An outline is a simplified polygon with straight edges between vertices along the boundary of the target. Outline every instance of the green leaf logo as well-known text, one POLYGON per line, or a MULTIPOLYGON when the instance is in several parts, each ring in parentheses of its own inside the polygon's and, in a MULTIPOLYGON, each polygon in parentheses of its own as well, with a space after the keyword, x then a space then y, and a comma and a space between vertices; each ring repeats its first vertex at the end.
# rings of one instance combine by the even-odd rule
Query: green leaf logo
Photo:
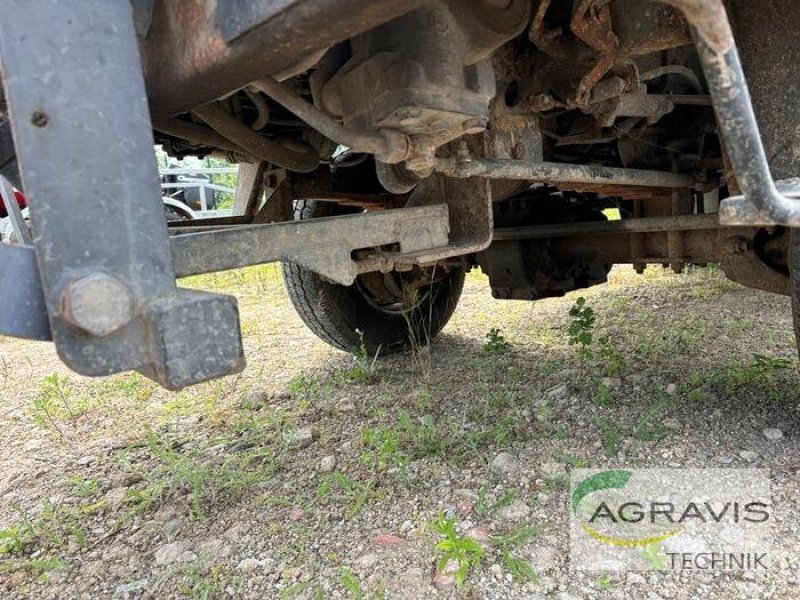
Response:
MULTIPOLYGON (((594 492, 606 489, 621 489, 625 487, 632 476, 632 472, 624 470, 611 470, 597 473, 586 478, 574 489, 571 499, 572 512, 577 515, 577 511, 583 499, 594 492)), ((623 538, 604 534, 585 523, 580 523, 581 529, 591 537, 603 544, 618 547, 644 547, 659 543, 682 533, 681 529, 672 530, 658 535, 639 538, 623 538)))
POLYGON ((577 514, 577 510, 584 497, 596 491, 607 489, 621 489, 627 484, 633 474, 629 471, 623 470, 614 470, 610 471, 605 471, 592 475, 585 479, 577 486, 573 492, 571 502, 573 513, 577 514))

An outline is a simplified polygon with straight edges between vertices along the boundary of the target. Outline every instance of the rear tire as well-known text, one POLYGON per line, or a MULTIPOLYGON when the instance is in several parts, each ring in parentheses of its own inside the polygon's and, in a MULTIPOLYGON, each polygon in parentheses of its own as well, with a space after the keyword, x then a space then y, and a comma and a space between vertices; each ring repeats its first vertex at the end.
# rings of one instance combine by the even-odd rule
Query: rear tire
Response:
MULTIPOLYGON (((442 330, 454 312, 463 288, 465 273, 460 269, 445 272, 442 267, 427 274, 419 270, 410 274, 389 273, 384 280, 379 274, 360 276, 352 286, 341 286, 325 280, 315 273, 292 263, 283 263, 283 272, 286 288, 293 305, 303 321, 319 338, 336 348, 349 352, 357 352, 363 347, 369 354, 386 354, 406 348, 411 344, 425 345, 442 330), (379 291, 386 281, 384 298, 377 300, 373 292, 379 291), (409 292, 409 281, 418 281, 414 294, 409 292), (396 302, 387 301, 385 297, 394 291, 396 302), (396 296, 401 286, 404 291, 405 301, 396 296), (424 285, 424 281, 434 281, 429 285, 424 285)), ((344 214, 341 208, 331 203, 302 200, 295 202, 295 220, 344 214)))

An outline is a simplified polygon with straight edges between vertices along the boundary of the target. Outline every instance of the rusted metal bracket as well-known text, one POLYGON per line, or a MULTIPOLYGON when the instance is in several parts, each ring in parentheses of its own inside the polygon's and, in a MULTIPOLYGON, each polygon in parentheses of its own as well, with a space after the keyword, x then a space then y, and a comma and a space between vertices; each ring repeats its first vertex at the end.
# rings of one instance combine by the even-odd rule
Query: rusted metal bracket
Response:
POLYGON ((156 2, 151 17, 152 25, 140 43, 148 95, 155 115, 169 116, 184 112, 241 88, 256 79, 289 70, 320 51, 410 12, 421 4, 420 0, 243 0, 188 0, 176 2, 156 2))
POLYGON ((578 0, 574 5, 571 23, 571 29, 576 36, 592 48, 601 54, 611 54, 619 47, 619 40, 613 30, 610 0, 578 0))
MULTIPOLYGON (((440 205, 381 211, 302 221, 245 226, 211 226, 205 231, 190 229, 184 234, 180 230, 170 239, 175 276, 181 277, 279 261, 296 263, 338 284, 351 285, 362 272, 392 269, 394 262, 414 261, 411 257, 444 248, 448 249, 448 206, 440 205), (364 260, 353 260, 355 250, 377 249, 364 260), (380 250, 388 246, 396 247, 390 252, 380 250)), ((34 247, 0 244, 0 334, 40 340, 52 340, 34 247)), ((192 328, 192 306, 187 300, 213 301, 219 296, 182 291, 177 299, 166 299, 167 307, 177 311, 176 318, 167 309, 148 313, 162 325, 163 344, 186 344, 195 349, 208 345, 205 341, 199 346, 190 340, 210 334, 231 343, 230 337, 238 334, 238 330, 219 329, 211 332, 199 327, 192 328), (180 327, 174 330, 164 329, 178 318, 180 327), (186 338, 180 340, 175 331, 186 338)), ((168 360, 165 365, 139 368, 162 381, 175 381, 176 374, 168 372, 168 360)), ((90 302, 85 302, 87 310, 91 310, 90 302)))
MULTIPOLYGON (((786 225, 792 227, 800 227, 800 217, 792 223, 777 220, 768 211, 758 208, 745 194, 728 198, 720 202, 720 219, 722 224, 730 226, 771 226, 786 225)), ((782 180, 774 183, 778 195, 800 206, 800 178, 792 178, 794 179, 782 180)))
POLYGON ((705 231, 719 228, 718 216, 714 214, 708 215, 683 215, 679 216, 635 218, 612 221, 596 221, 577 223, 570 223, 509 227, 495 230, 494 235, 495 240, 501 241, 525 239, 548 239, 571 236, 605 234, 669 232, 674 231, 705 231))
POLYGON ((435 174, 420 183, 409 198, 407 207, 420 207, 431 204, 446 203, 449 210, 450 222, 450 243, 437 248, 408 252, 393 257, 393 262, 401 268, 415 264, 429 264, 448 258, 465 255, 483 250, 491 244, 494 225, 492 206, 492 192, 489 180, 480 178, 458 179, 435 174))
POLYGON ((747 83, 723 0, 655 0, 681 9, 693 28, 693 33, 716 113, 721 137, 728 151, 732 167, 743 196, 725 199, 720 206, 720 223, 730 226, 751 225, 781 225, 800 228, 800 203, 797 198, 800 187, 794 179, 779 186, 772 178, 766 152, 762 143, 747 83))
POLYGON ((703 186, 691 175, 662 171, 607 167, 596 165, 584 165, 516 160, 474 159, 460 161, 456 159, 441 159, 435 168, 440 172, 456 178, 479 177, 497 179, 524 180, 535 182, 556 184, 579 183, 671 189, 695 189, 703 186))
POLYGON ((371 264, 391 268, 390 256, 409 256, 448 246, 448 205, 437 205, 366 213, 293 222, 248 226, 175 236, 171 241, 176 275, 180 277, 278 261, 288 261, 302 266, 338 284, 351 285, 359 273, 364 270, 352 257, 355 250, 398 245, 397 254, 376 252, 376 259, 384 254, 385 261, 371 264), (213 252, 214 248, 225 250, 213 252))

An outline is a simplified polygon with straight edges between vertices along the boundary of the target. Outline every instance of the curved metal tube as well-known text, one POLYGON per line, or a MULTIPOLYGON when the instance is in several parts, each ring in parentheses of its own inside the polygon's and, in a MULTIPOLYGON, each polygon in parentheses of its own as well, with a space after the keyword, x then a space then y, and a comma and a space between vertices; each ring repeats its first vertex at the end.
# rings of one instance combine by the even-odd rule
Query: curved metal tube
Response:
POLYGON ((255 121, 249 126, 256 131, 263 129, 268 123, 270 119, 270 113, 269 106, 265 97, 260 91, 246 88, 243 90, 257 109, 258 115, 255 121))
POLYGON ((666 65, 641 73, 639 77, 640 81, 649 81, 657 79, 666 75, 677 75, 682 77, 692 85, 696 93, 701 94, 704 92, 703 87, 698 76, 691 68, 680 65, 666 65))
POLYGON ((726 146, 737 182, 742 191, 745 202, 740 198, 731 198, 723 202, 720 214, 721 223, 729 225, 752 224, 759 220, 800 228, 800 203, 781 193, 771 175, 768 160, 760 135, 749 91, 723 0, 650 0, 665 3, 681 10, 693 28, 693 33, 716 113, 721 136, 726 146), (748 203, 760 214, 756 215, 748 203))
POLYGON ((173 118, 167 119, 160 119, 153 117, 152 123, 154 130, 179 138, 184 139, 194 144, 208 146, 222 150, 240 154, 253 161, 257 159, 225 137, 210 128, 187 121, 173 118))
POLYGON ((319 164, 319 155, 309 146, 303 150, 296 150, 289 148, 274 140, 265 137, 254 131, 216 105, 208 104, 197 108, 192 111, 214 130, 243 149, 247 153, 256 157, 260 160, 274 164, 292 171, 303 172, 313 172, 319 164))
POLYGON ((373 154, 382 162, 395 163, 405 158, 404 140, 393 144, 393 138, 388 136, 388 132, 374 132, 358 131, 346 128, 305 100, 283 84, 271 77, 253 82, 252 86, 260 90, 315 129, 328 138, 357 152, 373 154))

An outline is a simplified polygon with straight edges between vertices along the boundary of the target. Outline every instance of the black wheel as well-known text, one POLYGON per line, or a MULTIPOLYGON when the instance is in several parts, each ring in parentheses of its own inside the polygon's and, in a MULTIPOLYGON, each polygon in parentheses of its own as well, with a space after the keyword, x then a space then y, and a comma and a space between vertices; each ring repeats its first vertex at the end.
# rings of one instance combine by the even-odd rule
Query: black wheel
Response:
MULTIPOLYGON (((291 263, 284 263, 283 272, 286 288, 293 305, 304 322, 320 339, 337 348, 349 352, 359 351, 362 343, 367 352, 384 354, 403 349, 411 343, 424 345, 442 330, 452 315, 462 292, 465 274, 462 269, 446 271, 443 267, 418 269, 405 273, 373 273, 360 276, 352 286, 342 286, 329 282, 309 270, 291 263)), ((342 209, 331 203, 303 200, 295 202, 295 220, 345 214, 342 209)))
POLYGON ((193 218, 193 215, 180 207, 164 203, 164 206, 167 222, 172 222, 190 220, 193 218))

